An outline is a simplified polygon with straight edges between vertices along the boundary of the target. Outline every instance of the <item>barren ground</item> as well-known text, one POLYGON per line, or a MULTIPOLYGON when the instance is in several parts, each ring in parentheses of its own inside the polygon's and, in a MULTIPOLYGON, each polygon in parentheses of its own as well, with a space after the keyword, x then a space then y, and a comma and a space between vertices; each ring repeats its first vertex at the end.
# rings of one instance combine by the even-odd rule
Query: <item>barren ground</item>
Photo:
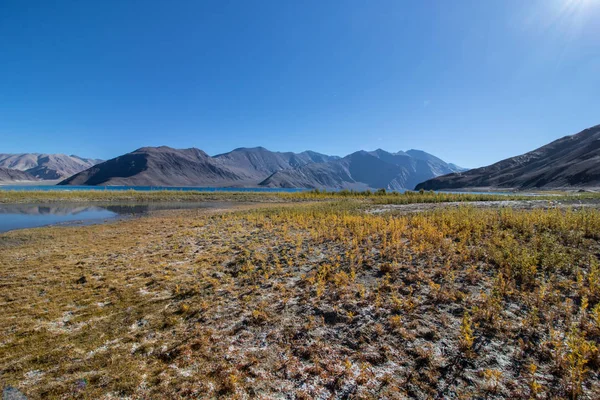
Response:
POLYGON ((40 228, 0 234, 0 387, 17 390, 31 398, 386 398, 599 398, 600 284, 600 212, 592 207, 548 207, 548 201, 531 207, 506 204, 423 206, 370 206, 352 201, 250 206, 235 210, 192 210, 160 212, 147 217, 97 226, 40 228))

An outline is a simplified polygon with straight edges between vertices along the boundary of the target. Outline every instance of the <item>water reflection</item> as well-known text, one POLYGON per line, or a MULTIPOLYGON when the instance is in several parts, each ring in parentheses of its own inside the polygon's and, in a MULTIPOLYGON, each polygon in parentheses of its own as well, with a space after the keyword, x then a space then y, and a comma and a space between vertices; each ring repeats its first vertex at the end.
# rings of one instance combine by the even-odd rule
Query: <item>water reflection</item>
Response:
POLYGON ((10 230, 36 227, 59 224, 88 224, 99 223, 119 217, 141 215, 154 211, 180 209, 187 209, 221 207, 230 207, 229 203, 219 202, 181 203, 157 202, 153 203, 94 204, 84 203, 38 204, 10 204, 0 205, 0 232, 5 232, 10 230))

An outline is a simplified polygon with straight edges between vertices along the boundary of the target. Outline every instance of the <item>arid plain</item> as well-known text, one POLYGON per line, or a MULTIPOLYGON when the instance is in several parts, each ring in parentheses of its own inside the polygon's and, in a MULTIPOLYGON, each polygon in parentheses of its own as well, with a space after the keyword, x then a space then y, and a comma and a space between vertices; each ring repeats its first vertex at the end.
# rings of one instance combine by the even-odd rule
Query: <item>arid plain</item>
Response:
POLYGON ((76 201, 142 201, 203 199, 237 201, 240 205, 225 209, 162 211, 142 217, 89 226, 51 227, 14 231, 0 235, 0 382, 32 398, 489 398, 600 398, 599 356, 600 326, 600 214, 597 194, 549 194, 543 197, 412 193, 405 194, 307 193, 250 194, 20 193, 3 193, 1 202, 76 201))

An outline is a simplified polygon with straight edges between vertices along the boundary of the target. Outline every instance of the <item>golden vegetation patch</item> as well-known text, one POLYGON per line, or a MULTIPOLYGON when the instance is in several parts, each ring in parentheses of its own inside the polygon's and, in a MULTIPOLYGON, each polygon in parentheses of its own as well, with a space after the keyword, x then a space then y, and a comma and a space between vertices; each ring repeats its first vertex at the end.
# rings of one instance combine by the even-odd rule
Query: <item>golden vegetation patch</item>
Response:
POLYGON ((175 212, 108 225, 79 228, 45 228, 0 235, 0 383, 15 387, 33 398, 97 398, 108 397, 157 398, 196 397, 267 398, 282 394, 290 398, 600 398, 599 355, 600 327, 600 212, 596 210, 529 210, 460 208, 408 215, 369 215, 350 201, 216 214, 195 211, 175 212))
POLYGON ((0 190, 0 203, 45 203, 68 202, 188 202, 215 201, 266 202, 332 201, 347 200, 359 201, 369 204, 411 204, 484 201, 529 200, 533 199, 551 201, 565 201, 600 200, 600 193, 579 193, 553 192, 541 193, 535 196, 517 193, 508 195, 489 193, 491 194, 418 192, 408 191, 403 193, 395 192, 387 192, 383 189, 376 191, 351 191, 347 190, 335 191, 312 190, 293 192, 284 192, 220 191, 170 190, 137 191, 133 190, 112 190, 108 188, 104 190, 76 190, 44 191, 16 190, 0 190))

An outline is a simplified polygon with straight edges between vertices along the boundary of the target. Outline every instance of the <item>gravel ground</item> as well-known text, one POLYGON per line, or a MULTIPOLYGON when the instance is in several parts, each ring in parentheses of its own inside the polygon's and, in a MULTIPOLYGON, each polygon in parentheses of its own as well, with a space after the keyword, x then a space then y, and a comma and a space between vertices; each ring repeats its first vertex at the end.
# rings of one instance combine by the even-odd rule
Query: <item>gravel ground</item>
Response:
POLYGON ((367 213, 376 214, 391 212, 405 214, 443 209, 451 209, 460 207, 491 208, 501 208, 508 207, 516 209, 528 210, 537 209, 570 208, 574 209, 587 208, 600 208, 600 199, 592 199, 590 200, 558 201, 538 200, 517 200, 495 201, 456 202, 438 203, 405 204, 401 205, 381 205, 368 210, 367 213))

